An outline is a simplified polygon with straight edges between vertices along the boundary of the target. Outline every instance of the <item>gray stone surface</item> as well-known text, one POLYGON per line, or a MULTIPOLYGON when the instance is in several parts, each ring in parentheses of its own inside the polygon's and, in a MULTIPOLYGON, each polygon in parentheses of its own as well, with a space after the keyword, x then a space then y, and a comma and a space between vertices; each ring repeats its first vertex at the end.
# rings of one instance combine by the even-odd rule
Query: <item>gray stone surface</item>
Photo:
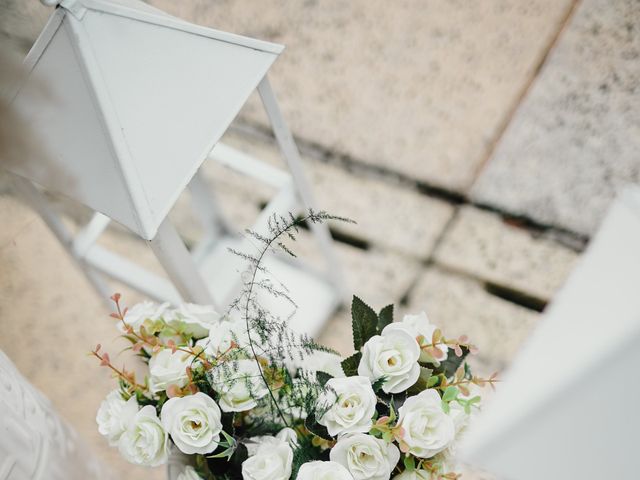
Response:
MULTIPOLYGON (((454 211, 452 206, 440 200, 428 197, 407 186, 368 176, 360 172, 350 172, 340 167, 321 161, 304 158, 307 176, 317 199, 318 208, 339 215, 353 219, 357 224, 335 222, 331 225, 338 231, 381 247, 386 247, 419 258, 427 258, 432 251, 438 238, 454 211)), ((270 199, 273 191, 213 163, 208 161, 203 168, 207 177, 211 181, 222 203, 232 190, 246 200, 253 198, 256 203, 270 199)), ((225 138, 226 143, 265 161, 284 168, 279 152, 273 143, 261 138, 236 134, 227 134, 225 138)))
POLYGON ((450 268, 545 301, 549 300, 562 284, 573 267, 578 256, 575 252, 549 239, 542 237, 534 237, 529 231, 505 223, 500 216, 468 206, 460 208, 455 218, 448 228, 434 255, 436 262, 450 268))
POLYGON ((494 296, 486 292, 480 283, 470 278, 434 267, 426 270, 412 291, 405 311, 411 313, 426 311, 431 321, 440 327, 445 334, 452 337, 466 334, 479 349, 479 354, 472 359, 482 372, 503 369, 513 357, 522 342, 535 324, 539 314, 494 296))
MULTIPOLYGON (((428 1, 411 0, 402 2, 325 0, 321 1, 276 0, 244 2, 196 0, 184 2, 152 0, 152 4, 193 22, 285 44, 287 48, 273 69, 272 82, 295 133, 333 151, 342 152, 362 161, 401 172, 413 178, 456 190, 465 190, 473 181, 475 173, 510 110, 525 87, 568 11, 572 0, 544 0, 428 1)), ((254 101, 244 118, 265 122, 254 101)))
POLYGON ((578 7, 574 17, 506 132, 494 156, 473 188, 473 199, 519 214, 527 215, 541 222, 559 226, 587 235, 593 233, 615 193, 626 184, 640 182, 640 3, 633 1, 584 0, 578 7))

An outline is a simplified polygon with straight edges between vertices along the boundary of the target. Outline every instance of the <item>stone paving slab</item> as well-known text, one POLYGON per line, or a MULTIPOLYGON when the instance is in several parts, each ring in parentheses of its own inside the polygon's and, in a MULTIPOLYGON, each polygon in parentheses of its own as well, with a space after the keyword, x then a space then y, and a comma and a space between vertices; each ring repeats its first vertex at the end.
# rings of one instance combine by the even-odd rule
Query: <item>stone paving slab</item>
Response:
POLYGON ((480 210, 470 206, 464 206, 459 209, 457 215, 448 228, 434 254, 434 258, 436 262, 449 268, 510 289, 515 290, 544 301, 548 301, 564 282, 573 267, 578 256, 575 252, 547 238, 534 236, 531 232, 505 223, 499 215, 480 210))
MULTIPOLYGON (((0 196, 0 210, 11 241, 0 246, 0 347, 13 361, 22 373, 52 401, 58 411, 76 430, 92 449, 115 473, 115 478, 149 480, 165 478, 163 469, 147 469, 130 465, 98 434, 94 416, 102 399, 115 385, 108 373, 85 354, 99 341, 115 358, 124 345, 114 342, 117 332, 103 303, 44 224, 28 209, 7 196, 0 196)), ((117 358, 124 360, 127 356, 123 355, 117 358)))
MULTIPOLYGON (((316 197, 319 209, 356 220, 357 225, 334 221, 332 225, 335 230, 381 247, 389 248, 414 257, 425 259, 430 255, 440 234, 453 214, 454 208, 446 202, 428 197, 405 185, 367 176, 361 172, 351 172, 332 164, 304 157, 303 161, 308 178, 316 197)), ((256 198, 260 201, 267 201, 273 193, 272 189, 259 188, 259 185, 212 162, 206 162, 203 169, 221 199, 232 191, 244 194, 244 198, 256 198)), ((253 136, 234 134, 227 134, 224 140, 228 144, 276 166, 284 168, 279 152, 273 142, 253 136)))
MULTIPOLYGON (((526 86, 569 10, 573 0, 488 0, 481 2, 451 1, 444 2, 411 0, 402 2, 325 0, 321 1, 274 0, 246 2, 195 0, 190 1, 152 0, 152 4, 193 22, 285 44, 287 48, 273 68, 272 82, 295 134, 330 150, 347 154, 359 160, 406 174, 412 178, 457 191, 466 190, 511 109, 526 86)), ((265 118, 254 100, 243 117, 264 124, 265 118)))
POLYGON ((633 1, 584 0, 578 7, 574 16, 501 141, 494 155, 472 190, 473 199, 513 213, 526 215, 543 223, 559 226, 585 235, 593 234, 614 194, 626 184, 640 182, 640 72, 638 65, 640 54, 640 3, 633 1))
POLYGON ((481 372, 503 369, 513 357, 522 342, 529 333, 539 317, 538 313, 524 308, 487 293, 479 282, 464 276, 449 272, 437 267, 430 267, 421 276, 410 295, 406 312, 414 313, 426 311, 431 321, 442 328, 443 332, 450 336, 467 335, 480 350, 479 354, 471 359, 481 372))

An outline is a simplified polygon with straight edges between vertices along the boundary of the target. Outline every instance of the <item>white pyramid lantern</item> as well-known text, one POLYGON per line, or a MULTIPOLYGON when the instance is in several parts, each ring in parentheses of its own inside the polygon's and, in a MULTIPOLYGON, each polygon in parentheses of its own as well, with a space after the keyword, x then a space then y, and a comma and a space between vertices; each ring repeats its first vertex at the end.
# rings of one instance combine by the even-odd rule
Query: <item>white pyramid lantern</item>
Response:
MULTIPOLYGON (((270 214, 315 207, 314 201, 303 174, 298 152, 265 75, 282 50, 282 46, 190 24, 136 0, 62 0, 59 4, 25 61, 28 72, 26 79, 11 92, 12 104, 36 133, 48 158, 27 158, 7 166, 10 171, 22 178, 20 189, 28 196, 57 235, 86 270, 91 280, 100 288, 99 271, 123 281, 160 300, 178 301, 178 293, 185 300, 201 303, 225 304, 237 289, 230 287, 231 272, 227 271, 224 281, 206 277, 207 265, 215 259, 218 271, 229 242, 218 237, 205 239, 198 250, 199 265, 195 265, 167 216, 180 194, 189 186, 200 210, 213 223, 220 217, 197 170, 208 157, 279 188, 279 193, 265 209, 254 228, 262 231, 270 214), (218 142, 255 88, 259 92, 290 172, 279 171, 218 142), (148 241, 171 279, 171 285, 93 243, 113 219, 148 241), (72 239, 40 193, 42 189, 66 195, 98 212, 77 239, 72 239)), ((313 326, 305 329, 315 332, 339 300, 339 270, 326 226, 316 225, 313 230, 329 264, 330 280, 286 265, 277 272, 307 290, 317 288, 318 300, 307 308, 313 326)), ((220 234, 220 227, 205 225, 211 235, 220 234)))
POLYGON ((640 396, 640 250, 640 188, 624 191, 610 210, 603 224, 566 284, 554 300, 544 318, 500 385, 497 394, 469 434, 463 447, 467 460, 503 478, 512 480, 565 479, 593 480, 606 478, 635 479, 640 471, 640 458, 637 454, 640 419, 637 409, 637 400, 640 396))

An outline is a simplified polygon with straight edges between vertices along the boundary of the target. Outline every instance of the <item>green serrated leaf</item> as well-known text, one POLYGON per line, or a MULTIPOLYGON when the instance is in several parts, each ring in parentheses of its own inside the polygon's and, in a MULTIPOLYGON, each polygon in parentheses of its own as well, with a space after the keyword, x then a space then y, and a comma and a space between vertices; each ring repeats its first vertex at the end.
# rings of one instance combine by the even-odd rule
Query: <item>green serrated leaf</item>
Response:
POLYGON ((327 428, 317 423, 315 416, 312 412, 306 417, 304 424, 308 431, 317 436, 326 440, 332 440, 332 438, 329 434, 327 428))
POLYGON ((333 378, 333 376, 325 372, 320 371, 316 371, 316 378, 319 384, 323 387, 324 387, 329 380, 333 378))
POLYGON ((377 331, 380 334, 385 327, 393 322, 394 308, 393 304, 391 304, 386 306, 378 313, 377 331))
POLYGON ((378 322, 378 317, 374 310, 356 296, 353 296, 351 311, 352 315, 352 326, 354 347, 356 351, 360 350, 365 343, 372 337, 376 335, 376 331, 378 322))
POLYGON ((342 368, 344 372, 346 377, 354 376, 358 375, 358 367, 362 356, 361 352, 356 352, 356 353, 345 359, 341 363, 342 368))

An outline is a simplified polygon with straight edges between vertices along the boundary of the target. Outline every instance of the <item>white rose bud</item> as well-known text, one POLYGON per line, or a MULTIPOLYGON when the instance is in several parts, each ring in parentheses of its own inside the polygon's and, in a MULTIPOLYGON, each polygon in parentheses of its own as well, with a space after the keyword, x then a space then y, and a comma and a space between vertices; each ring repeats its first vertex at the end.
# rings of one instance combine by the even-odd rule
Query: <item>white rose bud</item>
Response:
POLYGON ((386 379, 381 389, 387 393, 398 393, 403 391, 415 384, 420 374, 418 359, 420 355, 420 348, 415 338, 408 332, 394 328, 390 325, 384 328, 381 335, 371 337, 364 345, 361 360, 358 367, 358 374, 369 378, 373 382, 383 377, 386 379))
MULTIPOLYGON (((431 324, 425 312, 414 315, 405 315, 402 321, 390 324, 387 328, 404 330, 411 334, 414 338, 419 339, 419 345, 422 346, 430 344, 434 332, 437 328, 435 325, 431 324)), ((435 347, 440 350, 443 355, 437 359, 433 358, 425 349, 421 349, 420 361, 428 363, 437 363, 443 361, 447 358, 448 348, 446 345, 440 344, 435 347)))
POLYGON ((165 390, 171 385, 175 385, 181 388, 187 384, 188 380, 186 369, 192 364, 193 357, 187 353, 178 350, 172 353, 171 349, 165 348, 152 355, 149 361, 150 387, 153 393, 165 390))
POLYGON ((243 480, 289 480, 292 472, 293 452, 292 448, 286 440, 274 437, 260 437, 258 441, 257 447, 249 458, 242 463, 242 472, 243 480))
POLYGON ((296 480, 353 480, 353 477, 346 468, 337 462, 329 461, 314 461, 303 464, 299 470, 296 480))
POLYGON ((118 445, 120 451, 124 458, 130 462, 140 465, 154 467, 166 463, 168 456, 168 436, 156 414, 155 407, 148 405, 138 411, 138 412, 131 421, 129 427, 122 435, 119 440, 118 445))
POLYGON ((455 434, 455 427, 453 419, 443 411, 441 397, 434 389, 426 390, 415 396, 408 398, 399 409, 398 425, 403 429, 402 441, 407 445, 409 453, 417 457, 426 459, 431 457, 443 450, 453 441, 455 434))
POLYGON ((178 475, 177 480, 202 480, 202 477, 199 476, 196 471, 192 466, 188 466, 178 475))
POLYGON ((108 394, 101 404, 97 413, 96 420, 99 432, 107 438, 110 446, 115 446, 120 437, 126 430, 130 422, 138 411, 138 405, 135 396, 130 397, 126 402, 117 389, 108 394))
POLYGON ((165 402, 161 411, 161 421, 164 428, 169 434, 179 450, 186 454, 205 454, 213 452, 217 447, 222 429, 220 409, 213 399, 200 391, 193 395, 172 398, 165 402))
POLYGON ((175 310, 174 315, 169 324, 181 324, 184 332, 189 335, 197 339, 202 338, 207 336, 212 328, 216 327, 219 321, 220 316, 212 306, 184 303, 175 310))
POLYGON ((331 436, 335 436, 348 433, 368 432, 373 423, 373 419, 377 400, 368 377, 359 376, 342 378, 332 378, 326 383, 327 391, 319 401, 320 409, 328 408, 317 421, 325 426, 331 436))
POLYGON ((118 322, 118 327, 121 332, 126 333, 126 329, 125 324, 133 329, 137 334, 140 331, 140 327, 149 322, 153 322, 171 313, 169 309, 169 303, 164 303, 159 305, 149 301, 145 301, 135 305, 126 311, 123 321, 118 322))
POLYGON ((250 410, 257 406, 257 400, 267 395, 269 391, 262 378, 258 367, 256 363, 253 359, 247 359, 234 362, 236 367, 231 373, 231 379, 219 378, 223 372, 221 368, 213 374, 212 387, 220 394, 219 403, 221 409, 225 412, 238 412, 250 410))
POLYGON ((338 463, 347 468, 355 480, 388 480, 400 457, 400 453, 397 447, 393 444, 366 434, 359 433, 342 436, 330 452, 330 460, 338 463))

